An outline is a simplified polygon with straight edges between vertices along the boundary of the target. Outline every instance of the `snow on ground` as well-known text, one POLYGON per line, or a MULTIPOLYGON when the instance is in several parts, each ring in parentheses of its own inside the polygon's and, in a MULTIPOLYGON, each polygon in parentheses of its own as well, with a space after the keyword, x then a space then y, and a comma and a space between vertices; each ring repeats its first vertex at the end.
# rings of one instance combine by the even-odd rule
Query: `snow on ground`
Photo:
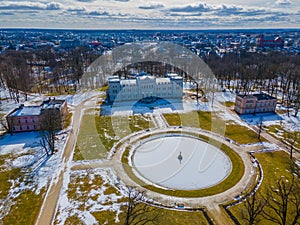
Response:
POLYGON ((21 156, 12 161, 12 165, 15 167, 27 167, 33 164, 36 160, 36 159, 35 155, 25 155, 21 156))
POLYGON ((115 222, 119 221, 118 216, 121 212, 120 208, 122 203, 118 201, 124 198, 116 189, 116 193, 104 194, 107 189, 116 186, 113 184, 118 183, 118 178, 113 173, 111 169, 103 169, 99 168, 89 170, 88 173, 85 171, 74 171, 65 173, 65 177, 62 189, 57 206, 57 211, 56 224, 65 224, 66 219, 75 216, 79 218, 87 224, 98 224, 95 218, 92 214, 93 212, 110 211, 116 212, 115 222), (86 182, 91 189, 86 189, 86 182))
POLYGON ((264 142, 259 142, 255 143, 249 144, 244 144, 240 146, 249 147, 247 148, 252 147, 261 147, 259 148, 263 151, 266 151, 281 150, 281 149, 278 145, 274 143, 264 142))
POLYGON ((16 133, 12 136, 8 134, 5 135, 0 138, 0 155, 11 154, 9 153, 16 154, 21 154, 25 153, 38 146, 39 146, 39 142, 40 134, 39 132, 24 132, 22 133, 16 133))
MULTIPOLYGON (((67 135, 67 133, 62 133, 57 136, 56 148, 58 151, 50 157, 47 157, 44 150, 39 145, 40 136, 40 132, 25 132, 21 133, 16 133, 12 136, 8 134, 4 135, 0 140, 0 155, 4 155, 13 154, 15 159, 11 162, 12 166, 26 168, 30 170, 31 175, 33 175, 34 181, 37 187, 36 191, 39 192, 39 190, 47 185, 49 181, 57 172, 60 168, 61 161, 62 159, 62 155, 67 135)), ((7 161, 11 160, 8 157, 7 161)))
MULTIPOLYGON (((3 99, 1 100, 0 101, 0 113, 2 114, 6 114, 13 110, 13 109, 17 107, 21 104, 24 104, 25 100, 24 95, 21 94, 19 103, 11 99, 7 90, 0 89, 0 99, 3 99)), ((33 101, 39 101, 42 97, 42 95, 38 94, 32 94, 28 95, 28 102, 33 101)))
MULTIPOLYGON (((203 102, 196 102, 196 100, 189 100, 185 99, 181 102, 169 100, 169 103, 158 101, 153 104, 148 104, 148 105, 131 101, 133 102, 119 102, 112 105, 101 105, 101 115, 125 116, 129 116, 135 114, 142 114, 153 113, 154 110, 158 110, 162 113, 182 113, 189 112, 194 110, 209 111, 214 111, 218 109, 212 107, 211 103, 203 102)), ((219 108, 225 108, 220 106, 219 106, 219 108)))
POLYGON ((221 100, 228 102, 235 102, 236 95, 234 93, 227 91, 225 92, 221 92, 216 94, 216 99, 220 101, 223 101, 221 100))
MULTIPOLYGON (((241 115, 240 118, 249 125, 257 125, 262 118, 263 124, 263 125, 268 126, 275 125, 279 125, 283 127, 285 129, 289 131, 296 131, 300 132, 300 114, 296 117, 293 116, 292 112, 291 112, 289 117, 287 113, 282 114, 274 113, 262 113, 254 115, 250 114, 251 115, 241 115)), ((277 109, 281 109, 284 107, 278 106, 277 109)))
POLYGON ((68 95, 66 98, 67 103, 68 105, 72 105, 74 106, 78 105, 82 102, 88 99, 93 97, 98 96, 105 94, 104 92, 100 92, 95 90, 91 91, 85 92, 79 92, 74 95, 68 95))

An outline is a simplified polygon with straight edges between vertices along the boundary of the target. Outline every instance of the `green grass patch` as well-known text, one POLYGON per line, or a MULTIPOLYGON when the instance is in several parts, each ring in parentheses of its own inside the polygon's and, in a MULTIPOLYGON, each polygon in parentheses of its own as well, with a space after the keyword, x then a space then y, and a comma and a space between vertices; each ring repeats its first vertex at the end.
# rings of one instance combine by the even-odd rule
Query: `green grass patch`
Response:
MULTIPOLYGON (((181 211, 164 209, 165 208, 155 208, 154 206, 150 208, 152 209, 150 210, 155 209, 154 213, 158 212, 160 216, 158 220, 157 219, 157 224, 162 225, 170 224, 175 225, 189 224, 190 225, 206 225, 208 224, 202 212, 198 211, 194 212, 181 211)), ((92 214, 100 224, 104 224, 117 225, 124 224, 124 220, 125 214, 123 211, 119 216, 119 222, 115 221, 116 216, 116 212, 108 211, 103 211, 99 212, 93 212, 92 214)))
POLYGON ((45 192, 43 189, 37 196, 33 191, 29 190, 25 190, 16 200, 11 209, 9 214, 2 219, 3 225, 12 225, 10 224, 19 225, 31 225, 35 224, 39 211, 43 201, 43 197, 45 192))
MULTIPOLYGON (((200 138, 204 141, 209 143, 218 147, 229 157, 232 163, 232 170, 230 174, 227 178, 217 185, 212 187, 207 188, 198 190, 168 190, 153 186, 145 183, 135 176, 132 170, 132 167, 128 165, 128 155, 130 150, 130 146, 127 146, 124 153, 122 157, 122 161, 124 169, 127 173, 130 178, 140 185, 148 189, 160 193, 180 197, 201 197, 208 196, 220 193, 225 191, 234 186, 242 177, 244 173, 244 165, 242 160, 236 152, 226 145, 222 144, 215 140, 210 139, 207 137, 200 135, 196 136, 200 138)), ((169 132, 172 133, 174 132, 169 132)))
POLYGON ((115 194, 120 195, 119 191, 114 187, 110 186, 105 189, 104 194, 105 195, 115 194))
POLYGON ((88 175, 84 176, 76 176, 76 175, 70 177, 70 182, 68 188, 67 194, 69 199, 77 201, 84 203, 83 204, 88 201, 88 194, 92 191, 90 190, 95 189, 102 186, 103 185, 103 181, 101 176, 99 175, 95 175, 91 183, 91 181, 90 177, 88 175))
POLYGON ((266 141, 262 136, 260 140, 259 141, 257 133, 251 130, 246 127, 239 125, 226 125, 226 127, 225 136, 241 144, 255 143, 256 142, 263 141, 261 142, 266 141))
POLYGON ((160 216, 159 224, 163 225, 167 224, 178 225, 186 224, 193 225, 207 225, 208 223, 205 218, 202 212, 194 212, 178 211, 162 209, 160 209, 160 213, 161 217, 160 216))
POLYGON ((235 106, 235 102, 226 101, 221 103, 223 104, 223 105, 227 107, 231 107, 235 106))
MULTIPOLYGON (((266 197, 266 192, 270 185, 274 183, 275 182, 283 176, 287 176, 290 174, 286 171, 290 169, 289 164, 289 155, 286 153, 282 151, 277 151, 275 152, 259 153, 255 154, 255 156, 259 161, 262 167, 264 174, 264 178, 261 186, 259 190, 262 195, 266 197)), ((241 212, 243 209, 243 204, 240 204, 229 208, 231 209, 229 210, 234 214, 241 224, 247 224, 242 220, 241 216, 241 212)), ((273 225, 275 224, 271 222, 263 219, 261 223, 259 224, 269 225, 273 225)))
POLYGON ((68 128, 71 123, 72 118, 72 114, 73 113, 69 112, 65 119, 64 124, 64 130, 65 128, 66 130, 67 126, 68 128))
POLYGON ((78 216, 74 215, 75 216, 71 216, 67 218, 64 225, 76 225, 74 224, 79 225, 85 225, 85 224, 78 216))
POLYGON ((13 157, 9 155, 3 155, 1 156, 0 157, 0 200, 3 199, 5 199, 9 193, 10 188, 13 186, 12 181, 11 183, 12 179, 14 181, 18 179, 19 178, 22 180, 24 176, 24 174, 22 173, 20 168, 6 168, 6 166, 4 166, 5 162, 5 158, 6 159, 13 157))
POLYGON ((195 111, 191 111, 193 112, 178 114, 179 113, 169 114, 164 114, 164 116, 170 126, 186 126, 199 128, 211 131, 227 137, 241 144, 256 143, 254 142, 265 141, 265 139, 261 137, 261 140, 258 139, 258 135, 253 131, 241 125, 235 124, 226 125, 224 120, 220 119, 217 113, 211 112, 195 111))
POLYGON ((127 117, 113 116, 101 116, 97 115, 96 116, 94 112, 90 112, 83 115, 75 149, 73 160, 81 160, 85 159, 88 160, 106 158, 108 152, 113 146, 116 142, 125 136, 130 134, 130 133, 149 128, 154 126, 149 116, 145 116, 137 115, 127 117))

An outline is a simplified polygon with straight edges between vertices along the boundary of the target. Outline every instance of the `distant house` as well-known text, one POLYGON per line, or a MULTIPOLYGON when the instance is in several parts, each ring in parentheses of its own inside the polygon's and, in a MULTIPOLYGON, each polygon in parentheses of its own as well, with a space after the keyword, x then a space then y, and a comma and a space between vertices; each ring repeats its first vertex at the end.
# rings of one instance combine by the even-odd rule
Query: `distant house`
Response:
POLYGON ((262 47, 262 48, 266 47, 273 48, 280 47, 281 49, 284 45, 284 40, 282 38, 278 37, 268 37, 263 35, 259 35, 256 41, 257 48, 258 47, 262 47))
POLYGON ((271 112, 275 112, 277 103, 277 99, 269 95, 265 94, 255 94, 251 95, 238 95, 236 96, 235 107, 235 111, 240 114, 249 114, 260 113, 271 112))
POLYGON ((109 102, 132 101, 138 101, 142 99, 152 98, 175 99, 182 99, 183 93, 183 78, 176 74, 168 74, 164 77, 157 77, 142 73, 143 74, 137 75, 133 78, 129 79, 121 79, 117 76, 113 76, 108 79, 109 88, 107 92, 108 100, 109 102))
POLYGON ((45 111, 51 111, 51 113, 57 113, 58 117, 61 121, 61 127, 58 128, 62 130, 62 122, 68 114, 67 104, 65 100, 58 100, 54 98, 52 99, 49 98, 49 100, 43 101, 42 104, 35 106, 26 106, 22 105, 11 112, 6 116, 7 123, 9 128, 12 132, 37 131, 41 129, 41 121, 45 111))

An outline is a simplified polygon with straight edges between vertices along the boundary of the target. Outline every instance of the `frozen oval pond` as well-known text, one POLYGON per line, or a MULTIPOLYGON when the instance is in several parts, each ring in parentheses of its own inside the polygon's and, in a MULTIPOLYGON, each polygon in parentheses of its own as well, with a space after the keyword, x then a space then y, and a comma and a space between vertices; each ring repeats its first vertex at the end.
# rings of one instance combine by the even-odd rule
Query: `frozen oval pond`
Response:
POLYGON ((230 174, 232 166, 229 157, 222 151, 216 147, 198 139, 193 137, 182 135, 176 136, 165 136, 157 138, 145 140, 136 148, 133 157, 133 165, 136 171, 144 178, 154 184, 172 189, 187 190, 192 190, 206 188, 215 185, 223 180, 230 174))

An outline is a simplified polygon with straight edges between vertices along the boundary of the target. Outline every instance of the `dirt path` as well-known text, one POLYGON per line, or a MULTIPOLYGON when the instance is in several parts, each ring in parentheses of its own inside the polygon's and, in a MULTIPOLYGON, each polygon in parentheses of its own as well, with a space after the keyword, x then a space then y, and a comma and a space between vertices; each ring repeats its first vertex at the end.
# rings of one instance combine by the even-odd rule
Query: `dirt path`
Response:
POLYGON ((60 192, 62 187, 64 174, 67 168, 68 163, 71 158, 72 152, 75 146, 78 133, 80 126, 82 113, 85 108, 90 107, 85 105, 85 103, 96 97, 92 97, 84 101, 75 107, 73 116, 72 131, 69 135, 68 139, 66 143, 62 157, 63 159, 62 164, 62 168, 57 176, 52 178, 51 182, 45 197, 44 196, 44 201, 42 206, 38 217, 35 225, 48 225, 52 224, 53 219, 55 215, 56 206, 59 198, 60 192))

